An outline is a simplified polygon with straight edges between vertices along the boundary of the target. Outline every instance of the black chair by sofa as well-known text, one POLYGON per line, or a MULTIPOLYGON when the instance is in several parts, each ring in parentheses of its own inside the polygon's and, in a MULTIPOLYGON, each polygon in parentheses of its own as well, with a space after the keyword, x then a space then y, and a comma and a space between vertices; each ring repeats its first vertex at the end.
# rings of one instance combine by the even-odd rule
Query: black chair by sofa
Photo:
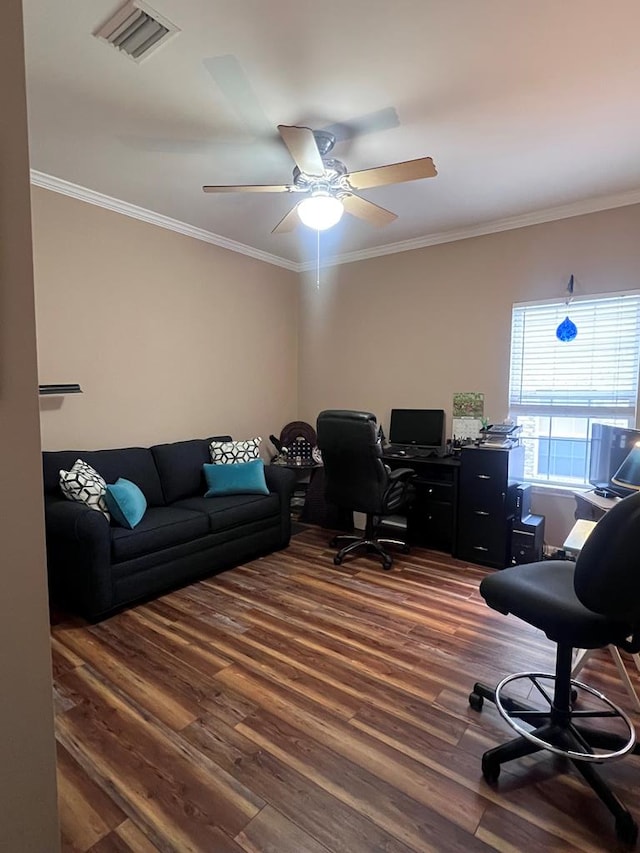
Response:
POLYGON ((367 412, 339 410, 327 410, 320 413, 317 420, 318 445, 322 453, 325 481, 325 497, 328 502, 342 509, 366 514, 366 525, 364 536, 340 535, 331 540, 332 548, 346 542, 333 559, 338 566, 347 555, 362 549, 380 555, 385 569, 391 569, 393 557, 384 546, 395 546, 408 553, 409 547, 406 541, 377 536, 378 528, 383 518, 403 509, 410 501, 413 491, 408 480, 415 474, 412 469, 399 468, 391 472, 384 464, 375 415, 367 412))
POLYGON ((495 703, 501 716, 518 733, 518 737, 484 753, 481 771, 488 782, 497 781, 502 763, 545 749, 568 758, 615 817, 616 834, 623 843, 634 845, 639 831, 631 814, 595 769, 594 764, 620 758, 629 752, 640 753, 632 723, 628 716, 601 693, 581 682, 571 680, 573 648, 600 648, 612 644, 632 653, 640 651, 640 492, 615 505, 599 522, 585 544, 575 564, 568 561, 547 561, 511 567, 484 578, 479 590, 490 607, 504 614, 510 613, 539 628, 557 645, 555 674, 521 673, 505 677, 495 689, 476 682, 469 699, 471 707, 480 711, 485 698, 495 703), (516 701, 503 695, 504 688, 515 682, 525 683, 539 700, 539 704, 516 701), (622 729, 621 735, 613 731, 616 726, 622 729))

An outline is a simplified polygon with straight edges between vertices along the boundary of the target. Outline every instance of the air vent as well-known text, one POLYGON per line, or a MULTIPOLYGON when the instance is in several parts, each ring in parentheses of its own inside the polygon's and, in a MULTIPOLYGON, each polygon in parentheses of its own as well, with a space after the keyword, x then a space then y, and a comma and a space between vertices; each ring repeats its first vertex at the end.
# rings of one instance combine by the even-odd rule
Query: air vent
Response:
POLYGON ((107 42, 138 63, 179 31, 177 27, 165 19, 158 13, 140 0, 128 0, 109 20, 92 34, 107 42))

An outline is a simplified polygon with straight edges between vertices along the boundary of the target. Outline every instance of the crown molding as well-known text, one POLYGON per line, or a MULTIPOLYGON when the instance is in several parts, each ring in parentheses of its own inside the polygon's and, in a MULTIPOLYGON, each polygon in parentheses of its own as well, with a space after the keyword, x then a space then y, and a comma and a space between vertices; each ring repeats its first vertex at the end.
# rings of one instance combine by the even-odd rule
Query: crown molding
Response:
MULTIPOLYGON (((322 258, 322 267, 334 266, 471 238, 578 216, 640 203, 640 189, 581 201, 562 206, 554 207, 458 229, 440 232, 413 239, 322 258)), ((298 263, 263 251, 138 206, 41 172, 31 169, 31 184, 72 197, 175 232, 299 273, 315 270, 316 261, 298 263)))
POLYGON ((64 180, 35 170, 31 170, 31 183, 35 185, 151 224, 260 260, 299 273, 299 264, 227 238, 183 222, 64 180))
MULTIPOLYGON (((344 254, 325 257, 321 262, 323 267, 334 266, 412 250, 525 227, 640 203, 640 189, 605 196, 532 212, 463 228, 431 234, 421 237, 344 254)), ((316 262, 310 261, 298 265, 300 273, 315 270, 316 262)))

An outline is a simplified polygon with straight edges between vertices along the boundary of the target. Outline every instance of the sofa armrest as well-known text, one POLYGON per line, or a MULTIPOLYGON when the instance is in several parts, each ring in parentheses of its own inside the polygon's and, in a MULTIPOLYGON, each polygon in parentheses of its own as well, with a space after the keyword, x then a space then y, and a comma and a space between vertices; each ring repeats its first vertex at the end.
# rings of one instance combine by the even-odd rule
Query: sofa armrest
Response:
POLYGON ((288 504, 294 492, 297 481, 297 477, 293 471, 282 466, 265 464, 264 468, 265 478, 267 486, 270 492, 275 492, 288 504))
POLYGON ((278 495, 280 500, 280 520, 281 532, 280 547, 284 548, 289 544, 291 533, 291 500, 297 481, 296 473, 282 466, 266 464, 264 470, 266 483, 270 492, 278 495))
POLYGON ((48 534, 80 542, 98 541, 103 538, 108 548, 110 538, 109 534, 110 524, 102 513, 88 507, 82 503, 65 499, 46 499, 45 504, 45 520, 48 534))
POLYGON ((82 504, 64 499, 47 497, 45 501, 45 516, 49 585, 52 598, 63 606, 69 606, 89 619, 95 619, 113 606, 113 597, 111 571, 111 543, 110 524, 101 513, 82 504))

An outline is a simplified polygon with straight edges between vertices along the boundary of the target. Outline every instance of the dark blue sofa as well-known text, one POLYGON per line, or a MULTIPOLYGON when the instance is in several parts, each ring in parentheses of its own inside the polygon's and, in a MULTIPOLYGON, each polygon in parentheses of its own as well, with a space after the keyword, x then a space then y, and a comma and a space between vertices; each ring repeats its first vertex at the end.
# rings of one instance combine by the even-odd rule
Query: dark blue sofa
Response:
MULTIPOLYGON (((295 475, 282 467, 265 465, 265 476, 270 495, 240 495, 206 498, 202 464, 210 462, 208 438, 152 446, 92 451, 44 451, 43 456, 47 558, 51 601, 94 622, 123 607, 253 558, 286 547, 290 538, 290 500, 295 484, 295 475), (111 484, 121 477, 134 481, 144 493, 148 506, 144 518, 133 530, 113 526, 100 512, 64 498, 59 487, 59 469, 68 470, 78 458, 85 460, 111 484)), ((216 436, 215 440, 230 440, 228 436, 216 436)))

